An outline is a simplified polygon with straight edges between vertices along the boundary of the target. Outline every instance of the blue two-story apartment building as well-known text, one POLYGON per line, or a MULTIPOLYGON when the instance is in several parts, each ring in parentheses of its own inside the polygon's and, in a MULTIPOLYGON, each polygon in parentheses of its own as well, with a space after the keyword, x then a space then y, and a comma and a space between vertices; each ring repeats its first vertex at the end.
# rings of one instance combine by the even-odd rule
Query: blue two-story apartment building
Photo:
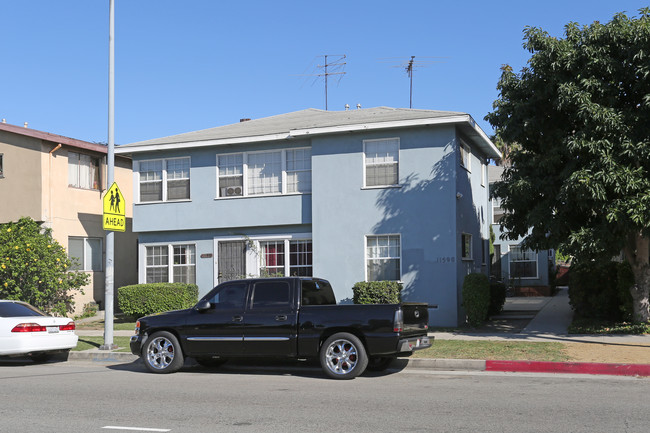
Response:
POLYGON ((197 283, 201 295, 223 280, 262 275, 283 275, 316 276, 329 279, 340 302, 351 302, 353 285, 358 281, 395 280, 404 283, 403 300, 429 303, 431 325, 448 326, 464 322, 461 293, 463 277, 470 272, 489 272, 489 212, 486 160, 501 156, 495 146, 467 113, 380 107, 347 111, 326 111, 310 109, 120 146, 115 153, 132 156, 134 169, 133 231, 139 234, 139 282, 179 281, 197 283))

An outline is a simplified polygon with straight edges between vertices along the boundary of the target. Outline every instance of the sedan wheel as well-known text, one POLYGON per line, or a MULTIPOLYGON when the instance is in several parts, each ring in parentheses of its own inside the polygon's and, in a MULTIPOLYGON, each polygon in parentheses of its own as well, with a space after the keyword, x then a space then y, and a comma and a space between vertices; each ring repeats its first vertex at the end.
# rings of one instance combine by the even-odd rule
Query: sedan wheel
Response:
POLYGON ((360 340, 354 335, 347 333, 339 333, 333 335, 327 339, 321 348, 320 357, 321 366, 324 372, 330 377, 336 379, 351 379, 356 377, 364 372, 368 363, 368 358, 364 347, 360 340))
POLYGON ((183 354, 177 339, 173 334, 165 331, 161 331, 153 334, 146 343, 142 350, 142 356, 145 365, 149 371, 156 373, 171 373, 179 370, 182 366, 184 361, 183 354))

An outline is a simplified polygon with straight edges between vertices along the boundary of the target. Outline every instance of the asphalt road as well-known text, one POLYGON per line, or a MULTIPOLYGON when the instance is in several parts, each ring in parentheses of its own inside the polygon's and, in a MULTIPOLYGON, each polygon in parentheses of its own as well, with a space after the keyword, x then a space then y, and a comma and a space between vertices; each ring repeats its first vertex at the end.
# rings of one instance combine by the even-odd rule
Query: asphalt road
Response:
POLYGON ((181 372, 169 375, 147 374, 140 363, 103 363, 79 360, 38 365, 25 360, 0 361, 0 432, 114 432, 137 431, 204 432, 311 432, 336 431, 371 432, 615 432, 648 432, 650 421, 648 402, 650 379, 625 377, 487 373, 438 372, 423 370, 408 370, 363 376, 351 381, 337 381, 325 378, 318 368, 290 365, 282 365, 264 369, 254 366, 225 366, 219 369, 206 369, 193 365, 186 366, 181 372))

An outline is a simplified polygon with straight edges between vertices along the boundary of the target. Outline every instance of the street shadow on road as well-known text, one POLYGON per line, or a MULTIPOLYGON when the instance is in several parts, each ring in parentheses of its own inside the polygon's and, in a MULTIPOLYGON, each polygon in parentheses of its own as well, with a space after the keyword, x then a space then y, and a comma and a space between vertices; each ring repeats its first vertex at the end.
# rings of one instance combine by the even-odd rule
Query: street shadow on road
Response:
MULTIPOLYGON (((276 375, 286 375, 317 379, 328 379, 322 371, 318 361, 306 360, 266 359, 233 359, 218 367, 205 367, 200 365, 191 358, 185 360, 184 366, 178 372, 205 374, 228 374, 278 376, 276 375)), ((396 359, 387 370, 379 372, 369 371, 364 372, 363 377, 380 377, 398 373, 407 367, 408 361, 404 359, 396 359)), ((127 363, 107 365, 107 369, 152 374, 145 367, 141 359, 127 363)))

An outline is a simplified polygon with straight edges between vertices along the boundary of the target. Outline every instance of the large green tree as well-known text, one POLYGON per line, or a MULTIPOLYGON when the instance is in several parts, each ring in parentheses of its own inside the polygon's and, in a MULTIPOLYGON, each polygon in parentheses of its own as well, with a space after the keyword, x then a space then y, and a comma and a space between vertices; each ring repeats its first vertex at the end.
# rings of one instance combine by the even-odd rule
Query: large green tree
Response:
POLYGON ((596 259, 618 255, 622 251, 633 269, 635 284, 630 290, 633 298, 635 320, 650 321, 649 298, 650 280, 650 9, 640 9, 638 18, 619 13, 608 23, 595 22, 587 26, 569 23, 562 38, 553 37, 540 28, 528 27, 524 30, 524 46, 531 54, 528 65, 518 73, 504 65, 498 87, 500 94, 487 118, 504 142, 515 143, 509 155, 511 165, 493 191, 493 195, 501 198, 501 206, 508 211, 502 222, 510 237, 527 236, 525 241, 530 247, 540 249, 555 247, 577 257, 596 259))
POLYGON ((65 315, 73 310, 73 293, 89 282, 89 275, 83 272, 70 271, 72 263, 67 256, 66 250, 57 241, 52 238, 51 229, 45 229, 30 218, 22 218, 17 222, 0 224, 0 299, 22 300, 50 313, 65 315))

